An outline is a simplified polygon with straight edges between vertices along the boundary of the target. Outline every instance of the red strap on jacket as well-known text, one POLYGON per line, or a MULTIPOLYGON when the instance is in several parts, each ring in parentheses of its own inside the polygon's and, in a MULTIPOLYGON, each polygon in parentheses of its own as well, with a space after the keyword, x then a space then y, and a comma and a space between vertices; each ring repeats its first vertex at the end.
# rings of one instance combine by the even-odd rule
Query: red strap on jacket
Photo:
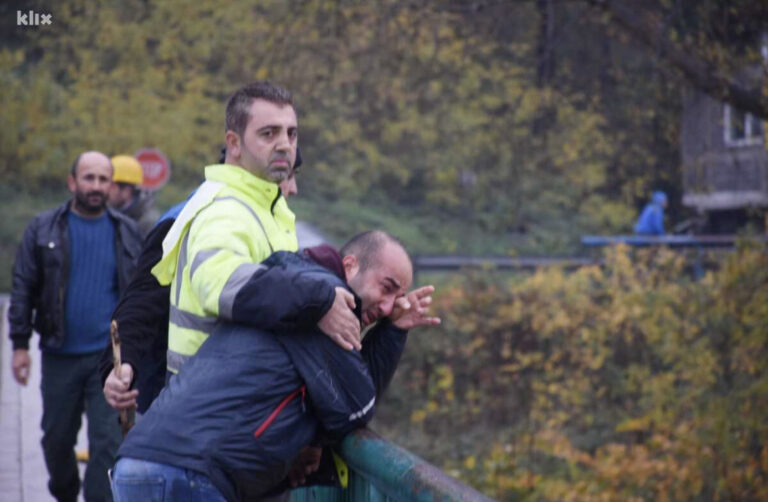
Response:
POLYGON ((298 394, 302 394, 302 403, 305 397, 306 387, 304 384, 282 400, 279 404, 253 434, 255 438, 259 438, 277 417, 282 410, 286 407, 291 400, 295 398, 298 394))

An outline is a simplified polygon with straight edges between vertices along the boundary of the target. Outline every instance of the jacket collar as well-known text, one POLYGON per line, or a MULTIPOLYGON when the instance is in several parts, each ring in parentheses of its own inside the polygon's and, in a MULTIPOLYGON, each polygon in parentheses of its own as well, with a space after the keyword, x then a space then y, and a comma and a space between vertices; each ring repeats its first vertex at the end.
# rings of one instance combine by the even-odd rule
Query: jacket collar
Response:
POLYGON ((304 254, 314 261, 332 272, 343 281, 346 282, 341 254, 334 248, 327 244, 311 247, 304 249, 304 254))
POLYGON ((251 198, 264 203, 265 206, 271 208, 271 206, 280 194, 279 185, 259 178, 243 168, 238 166, 226 164, 210 165, 205 168, 205 174, 206 180, 221 182, 236 190, 246 193, 251 198))
MULTIPOLYGON (((57 208, 56 221, 66 216, 72 209, 73 199, 71 198, 57 208)), ((105 213, 113 220, 118 221, 126 217, 120 213, 116 210, 107 205, 105 208, 105 213)))
POLYGON ((303 254, 319 265, 329 270, 342 280, 347 289, 352 293, 355 299, 355 307, 354 312, 358 319, 361 320, 362 308, 362 300, 349 286, 346 281, 341 253, 333 247, 327 244, 316 246, 304 249, 303 254))

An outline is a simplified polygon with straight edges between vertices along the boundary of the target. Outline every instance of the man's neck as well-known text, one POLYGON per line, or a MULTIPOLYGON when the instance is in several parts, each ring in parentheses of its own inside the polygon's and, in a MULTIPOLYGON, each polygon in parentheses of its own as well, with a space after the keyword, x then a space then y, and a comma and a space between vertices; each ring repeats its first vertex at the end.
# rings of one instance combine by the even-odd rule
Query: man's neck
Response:
POLYGON ((258 172, 254 172, 248 169, 243 166, 236 160, 230 157, 226 157, 224 163, 227 165, 234 166, 244 170, 259 179, 266 182, 271 183, 277 184, 275 181, 265 178, 263 174, 258 172))
POLYGON ((104 207, 97 212, 90 212, 80 207, 77 203, 76 199, 73 199, 70 207, 73 212, 78 216, 82 218, 89 219, 96 219, 100 217, 104 214, 105 210, 104 207))

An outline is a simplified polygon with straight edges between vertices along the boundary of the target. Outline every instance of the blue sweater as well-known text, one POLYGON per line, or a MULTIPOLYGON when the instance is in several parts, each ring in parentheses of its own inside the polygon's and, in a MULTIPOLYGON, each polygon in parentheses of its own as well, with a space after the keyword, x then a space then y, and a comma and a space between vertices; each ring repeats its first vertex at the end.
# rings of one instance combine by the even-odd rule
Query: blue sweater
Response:
POLYGON ((69 278, 67 285, 65 302, 66 335, 64 343, 59 349, 46 349, 47 351, 62 354, 85 354, 103 351, 109 335, 110 318, 119 298, 114 225, 105 211, 100 217, 92 219, 82 218, 70 210, 67 215, 68 233, 70 249, 69 278))

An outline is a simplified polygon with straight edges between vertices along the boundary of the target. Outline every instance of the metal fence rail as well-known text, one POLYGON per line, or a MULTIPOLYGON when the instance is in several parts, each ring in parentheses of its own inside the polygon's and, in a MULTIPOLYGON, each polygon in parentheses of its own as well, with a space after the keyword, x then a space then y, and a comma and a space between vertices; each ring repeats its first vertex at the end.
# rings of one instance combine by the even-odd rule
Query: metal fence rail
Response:
POLYGON ((398 501, 431 502, 435 501, 468 502, 486 502, 492 500, 470 487, 449 476, 436 467, 404 449, 386 440, 369 429, 361 429, 348 435, 342 443, 340 452, 350 468, 348 488, 344 489, 332 487, 315 487, 293 490, 291 496, 292 502, 344 502, 373 501, 377 502, 398 501))
MULTIPOLYGON (((520 257, 498 256, 442 255, 415 255, 413 259, 415 271, 451 271, 466 268, 488 268, 531 271, 541 267, 558 266, 570 270, 586 266, 603 264, 601 259, 581 256, 577 257, 520 257)), ((592 248, 623 244, 633 247, 643 247, 666 246, 674 248, 709 249, 721 249, 726 250, 735 248, 738 242, 745 241, 760 243, 768 243, 768 236, 757 236, 747 237, 732 235, 669 235, 659 236, 613 235, 606 236, 586 235, 581 238, 582 247, 592 248)))
POLYGON ((413 259, 415 269, 421 271, 438 271, 457 270, 468 267, 479 268, 492 267, 502 269, 532 270, 541 267, 560 266, 570 270, 584 266, 599 264, 599 260, 583 257, 569 257, 563 258, 541 257, 520 257, 486 256, 485 257, 452 255, 416 255, 413 259))
POLYGON ((597 247, 623 243, 632 246, 662 246, 696 248, 733 248, 741 240, 764 243, 768 242, 768 237, 744 237, 733 235, 674 235, 652 236, 626 235, 600 236, 586 235, 581 238, 582 246, 597 247))

